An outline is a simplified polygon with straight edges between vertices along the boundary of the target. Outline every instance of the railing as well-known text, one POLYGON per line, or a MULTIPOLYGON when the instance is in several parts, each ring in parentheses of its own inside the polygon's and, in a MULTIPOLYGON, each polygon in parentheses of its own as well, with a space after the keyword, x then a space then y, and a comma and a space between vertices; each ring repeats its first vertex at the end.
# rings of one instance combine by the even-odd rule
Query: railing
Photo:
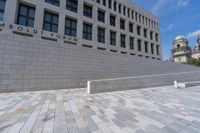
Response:
POLYGON ((175 55, 176 55, 177 52, 177 55, 180 51, 180 54, 184 54, 182 53, 187 54, 191 53, 191 48, 186 46, 185 47, 175 48, 177 49, 172 49, 172 54, 175 55))

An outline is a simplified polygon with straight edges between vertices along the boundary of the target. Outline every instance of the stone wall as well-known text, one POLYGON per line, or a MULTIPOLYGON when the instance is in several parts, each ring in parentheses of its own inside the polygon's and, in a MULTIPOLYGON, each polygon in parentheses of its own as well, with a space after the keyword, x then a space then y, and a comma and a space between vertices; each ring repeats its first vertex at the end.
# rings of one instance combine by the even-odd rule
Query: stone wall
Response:
POLYGON ((189 71, 199 70, 199 68, 185 65, 182 65, 166 62, 151 59, 147 59, 140 57, 132 55, 126 55, 118 53, 85 47, 81 45, 76 45, 64 43, 60 43, 39 38, 25 37, 20 35, 10 34, 6 34, 0 33, 0 92, 7 92, 20 91, 35 90, 58 89, 62 89, 82 87, 87 87, 87 80, 93 80, 110 78, 131 77, 145 75, 160 74, 189 71))

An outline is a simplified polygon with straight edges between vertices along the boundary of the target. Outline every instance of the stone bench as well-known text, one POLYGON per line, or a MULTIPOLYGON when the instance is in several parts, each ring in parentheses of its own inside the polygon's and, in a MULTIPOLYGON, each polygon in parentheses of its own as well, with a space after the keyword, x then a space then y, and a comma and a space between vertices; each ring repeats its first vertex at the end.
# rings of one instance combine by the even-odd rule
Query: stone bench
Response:
POLYGON ((200 86, 200 81, 184 82, 180 82, 174 81, 174 88, 185 88, 195 86, 200 86))

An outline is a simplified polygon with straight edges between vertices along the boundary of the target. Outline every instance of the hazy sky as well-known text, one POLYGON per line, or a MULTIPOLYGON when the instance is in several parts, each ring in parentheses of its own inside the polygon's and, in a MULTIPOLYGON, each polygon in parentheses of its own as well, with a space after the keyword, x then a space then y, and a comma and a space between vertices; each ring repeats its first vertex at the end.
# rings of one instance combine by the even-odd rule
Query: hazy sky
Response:
POLYGON ((175 37, 179 35, 183 35, 188 38, 191 47, 193 48, 196 44, 196 39, 197 33, 200 33, 200 0, 133 0, 136 4, 145 9, 151 12, 160 18, 161 30, 161 38, 163 49, 163 55, 164 59, 169 59, 171 55, 171 53, 172 43, 175 37))

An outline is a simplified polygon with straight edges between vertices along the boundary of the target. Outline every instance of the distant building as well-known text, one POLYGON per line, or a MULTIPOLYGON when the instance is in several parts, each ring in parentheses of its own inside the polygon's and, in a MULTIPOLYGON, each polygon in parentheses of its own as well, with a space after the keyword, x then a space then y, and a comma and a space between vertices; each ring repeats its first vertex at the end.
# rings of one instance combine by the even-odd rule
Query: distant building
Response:
POLYGON ((200 58, 200 35, 198 35, 197 42, 197 43, 194 49, 192 50, 190 46, 189 45, 189 41, 185 38, 187 37, 181 36, 177 36, 173 42, 172 55, 172 61, 179 63, 186 63, 192 59, 196 59, 200 58))

